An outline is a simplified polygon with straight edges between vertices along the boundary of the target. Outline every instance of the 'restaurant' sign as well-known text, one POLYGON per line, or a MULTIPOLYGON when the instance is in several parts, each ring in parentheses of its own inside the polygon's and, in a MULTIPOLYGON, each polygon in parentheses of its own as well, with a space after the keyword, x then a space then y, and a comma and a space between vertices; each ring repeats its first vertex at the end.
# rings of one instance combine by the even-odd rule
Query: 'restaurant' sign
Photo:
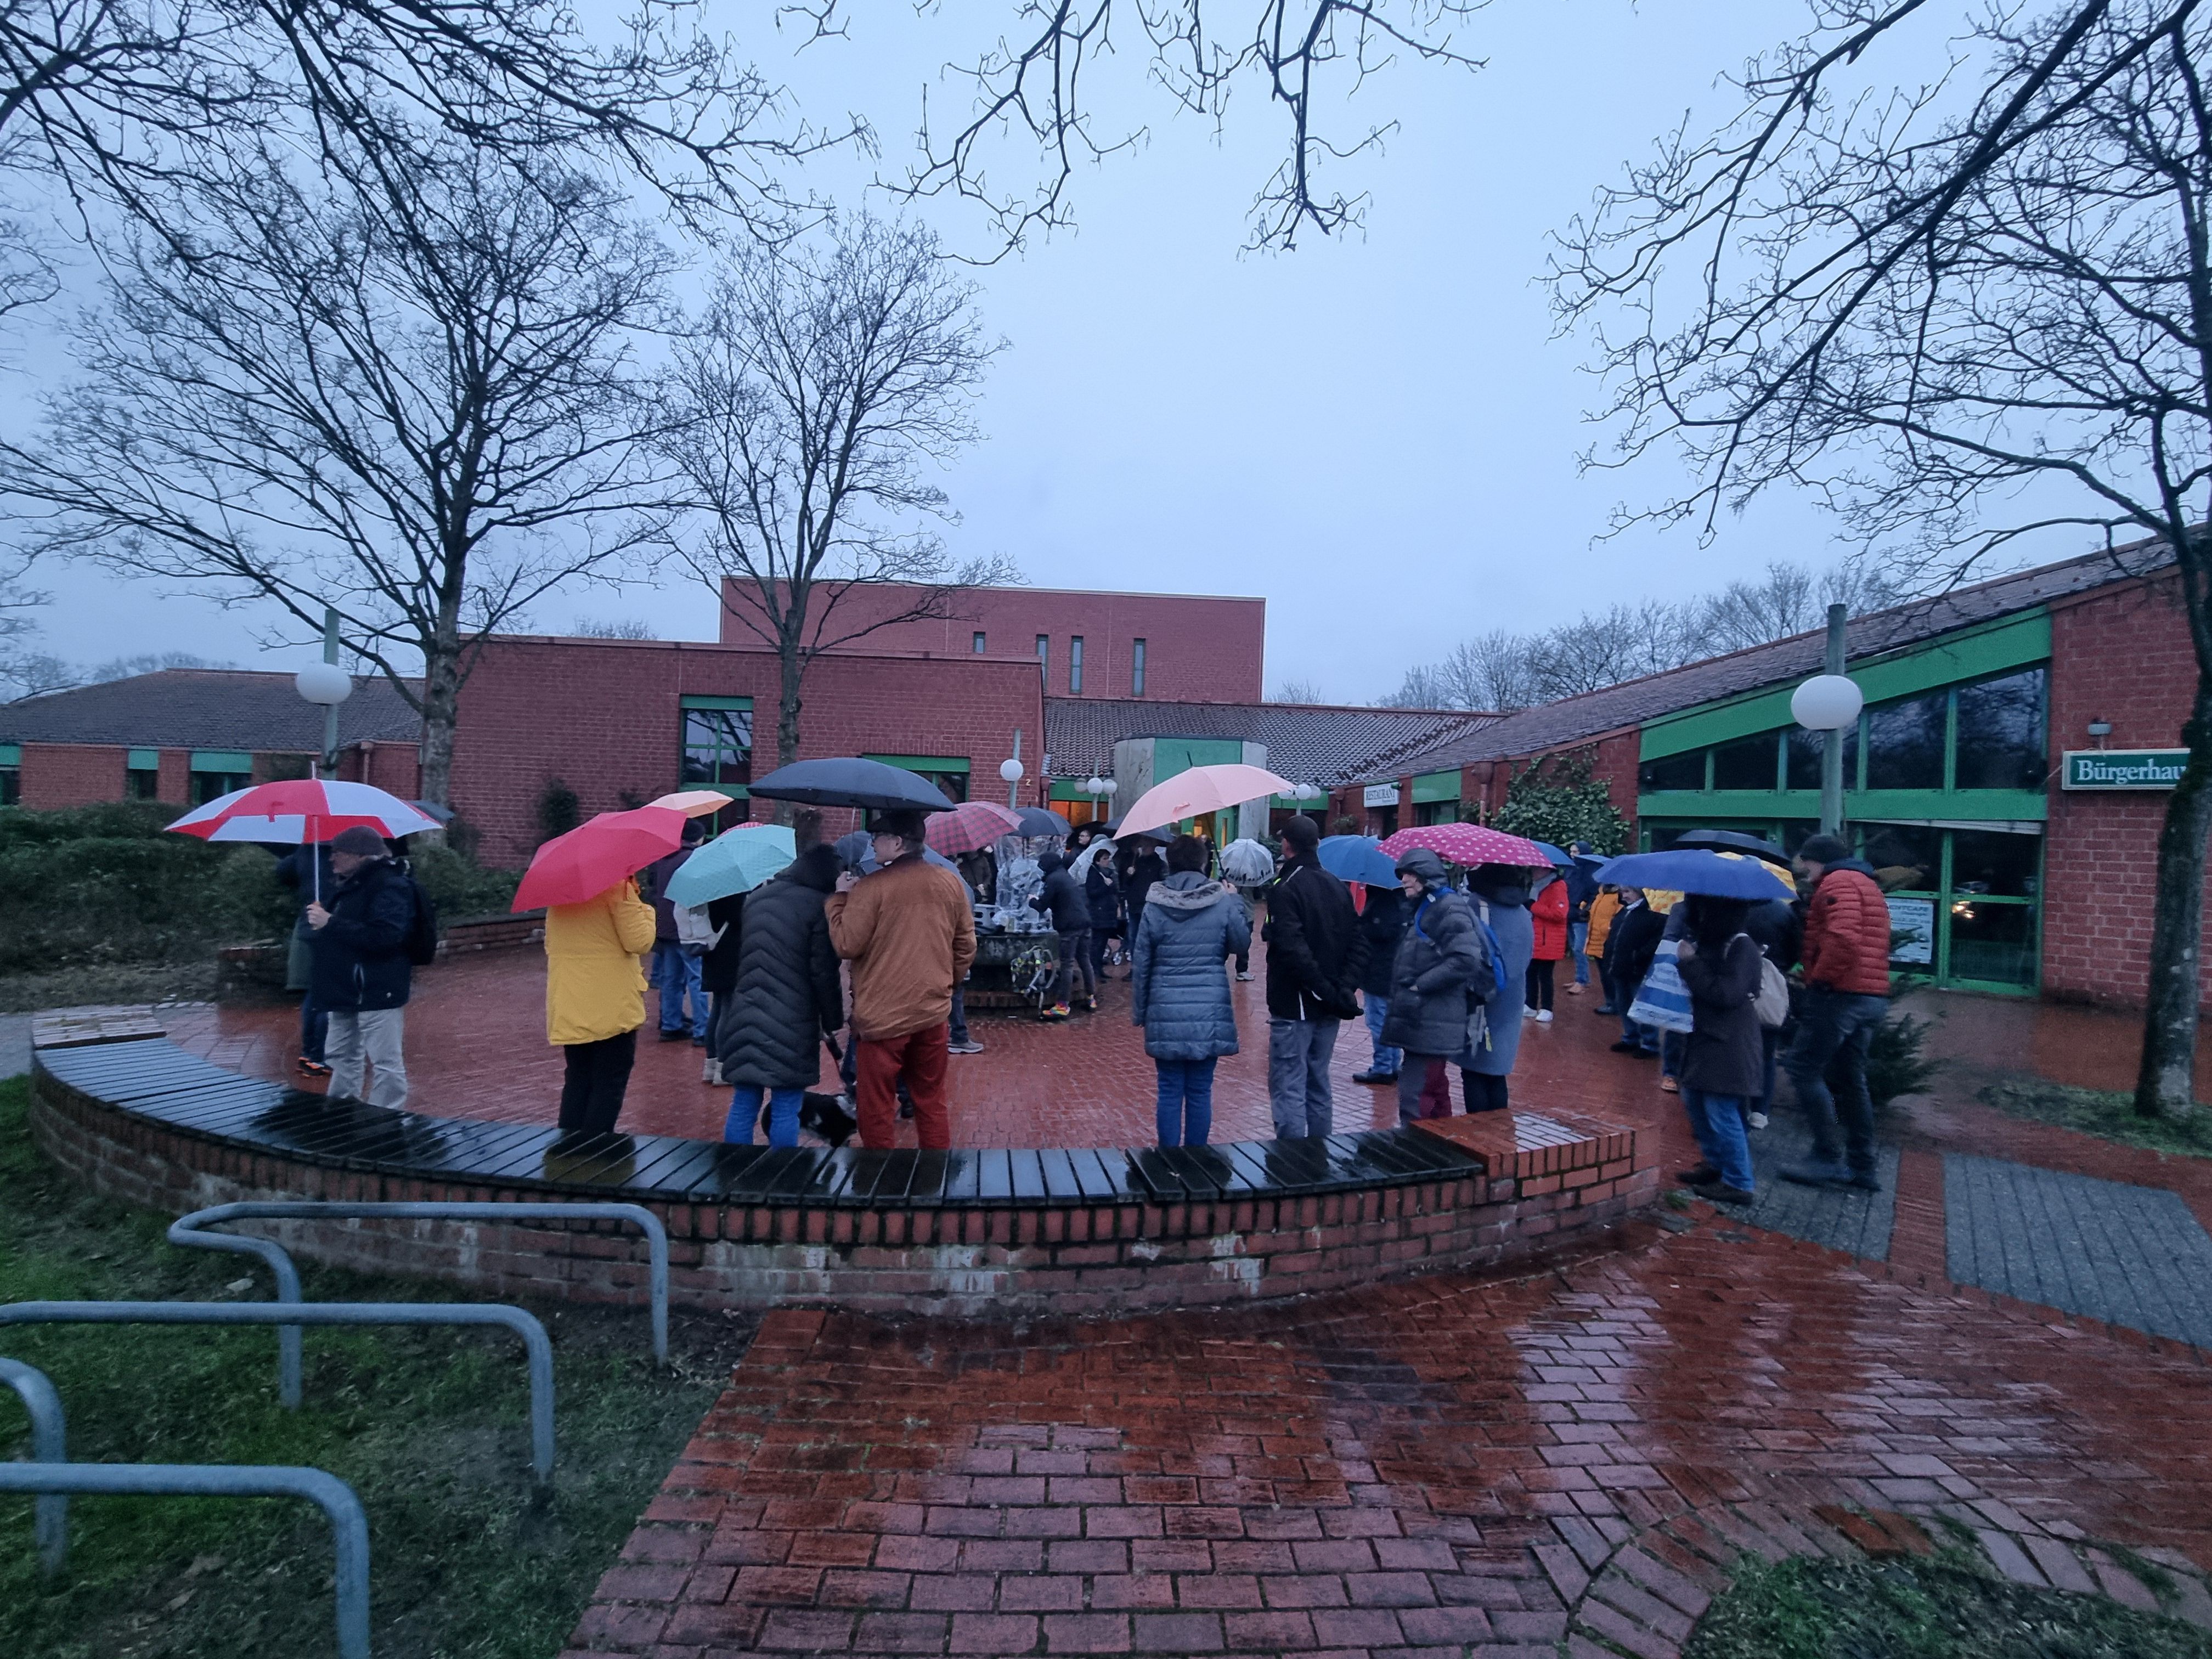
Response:
POLYGON ((1363 805, 1370 807, 1396 806, 1399 800, 1399 787, 1395 782, 1366 786, 1364 790, 1363 805))
POLYGON ((2063 753, 2063 788, 2069 790, 2164 790, 2176 787, 2190 757, 2186 750, 2146 751, 2088 750, 2063 753))

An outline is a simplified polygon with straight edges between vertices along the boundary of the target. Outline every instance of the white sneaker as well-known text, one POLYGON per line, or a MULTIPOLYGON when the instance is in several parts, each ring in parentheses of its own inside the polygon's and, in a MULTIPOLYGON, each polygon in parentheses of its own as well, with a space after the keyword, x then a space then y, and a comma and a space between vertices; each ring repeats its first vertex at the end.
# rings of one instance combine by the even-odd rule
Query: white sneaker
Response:
POLYGON ((1761 1112, 1751 1112, 1747 1117, 1748 1127, 1754 1130, 1764 1130, 1768 1127, 1769 1118, 1767 1114, 1761 1112))
POLYGON ((1535 1016, 1537 1022, 1540 1024, 1553 1023, 1554 1018, 1553 1010, 1545 1009, 1538 1012, 1535 1016))
POLYGON ((1524 1006, 1522 1012, 1524 1019, 1534 1019, 1537 1017, 1538 1010, 1524 1006))
POLYGON ((703 1062, 702 1073, 702 1083, 711 1085, 719 1085, 722 1083, 720 1062, 716 1059, 709 1058, 703 1062))

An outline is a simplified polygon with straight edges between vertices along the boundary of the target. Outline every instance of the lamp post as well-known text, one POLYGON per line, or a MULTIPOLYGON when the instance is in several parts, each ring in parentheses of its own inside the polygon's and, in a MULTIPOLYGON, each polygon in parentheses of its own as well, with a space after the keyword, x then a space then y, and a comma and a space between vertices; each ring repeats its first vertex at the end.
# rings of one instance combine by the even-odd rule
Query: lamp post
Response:
POLYGON ((1837 603, 1828 608, 1826 672, 1802 683, 1791 696, 1791 713, 1801 727, 1826 732, 1823 749, 1820 830, 1823 835, 1840 835, 1844 823, 1844 731, 1856 724, 1864 703, 1861 689, 1844 674, 1846 606, 1837 603))
POLYGON ((999 775, 1008 786, 1008 805, 1010 809, 1018 809, 1018 796, 1019 783, 1024 774, 1024 769, 1019 758, 1021 744, 1021 733, 1018 729, 1014 733, 1012 756, 1000 764, 999 775))
POLYGON ((295 675, 295 690, 308 702, 324 707, 325 715, 321 775, 336 775, 338 740, 338 706, 350 696, 352 681, 339 665, 339 617, 334 608, 325 608, 323 662, 305 667, 295 675))

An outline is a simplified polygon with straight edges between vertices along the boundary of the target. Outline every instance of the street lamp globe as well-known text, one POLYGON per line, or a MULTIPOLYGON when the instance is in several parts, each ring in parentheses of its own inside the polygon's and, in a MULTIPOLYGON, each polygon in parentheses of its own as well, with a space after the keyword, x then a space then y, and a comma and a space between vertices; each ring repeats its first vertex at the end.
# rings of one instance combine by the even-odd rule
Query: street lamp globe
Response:
POLYGON ((1017 783, 1024 776, 1024 768, 1020 761, 1010 757, 1001 763, 999 768, 999 775, 1001 780, 1010 784, 1017 783))
POLYGON ((1850 726, 1856 720, 1864 703, 1863 693, 1855 682, 1844 675, 1822 674, 1806 680, 1792 693, 1791 714, 1799 726, 1813 731, 1834 731, 1850 726))
POLYGON ((1083 787, 1085 793, 1093 797, 1097 797, 1105 793, 1105 787, 1102 779, 1094 775, 1085 779, 1083 787))
POLYGON ((331 708, 347 700, 353 689, 352 679, 337 665, 325 662, 309 664, 296 673, 295 682, 297 693, 310 703, 331 708))

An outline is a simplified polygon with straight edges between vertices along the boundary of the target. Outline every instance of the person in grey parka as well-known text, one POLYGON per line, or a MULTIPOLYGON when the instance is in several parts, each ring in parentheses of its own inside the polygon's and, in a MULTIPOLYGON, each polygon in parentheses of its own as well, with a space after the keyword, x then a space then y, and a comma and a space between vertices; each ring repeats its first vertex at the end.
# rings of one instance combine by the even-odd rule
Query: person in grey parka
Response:
POLYGON ((1240 898, 1225 884, 1206 877, 1209 849, 1197 836, 1178 836, 1165 854, 1168 877, 1151 888, 1132 942, 1132 1023, 1144 1029, 1146 1052, 1154 1059, 1158 1077, 1157 1121, 1160 1146, 1205 1146, 1210 1131, 1212 1084, 1218 1058, 1239 1049, 1226 961, 1250 949, 1250 926, 1240 898))
POLYGON ((1485 1033, 1474 1048, 1460 1057, 1468 1112, 1502 1109, 1508 1105, 1508 1080, 1515 1065, 1523 1019, 1525 978, 1534 946, 1534 923, 1528 908, 1530 901, 1529 872, 1515 866, 1492 864, 1477 866, 1468 876, 1467 898, 1477 918, 1488 921, 1504 959, 1504 976, 1487 1003, 1485 1033))
POLYGON ((1401 1122, 1450 1115, 1448 1061, 1468 1047, 1470 1010, 1495 988, 1488 984, 1490 968, 1466 901, 1450 889, 1444 863, 1432 850, 1414 848, 1400 858, 1395 865, 1409 905, 1392 969, 1382 1041, 1404 1051, 1398 1074, 1399 1114, 1401 1122))

